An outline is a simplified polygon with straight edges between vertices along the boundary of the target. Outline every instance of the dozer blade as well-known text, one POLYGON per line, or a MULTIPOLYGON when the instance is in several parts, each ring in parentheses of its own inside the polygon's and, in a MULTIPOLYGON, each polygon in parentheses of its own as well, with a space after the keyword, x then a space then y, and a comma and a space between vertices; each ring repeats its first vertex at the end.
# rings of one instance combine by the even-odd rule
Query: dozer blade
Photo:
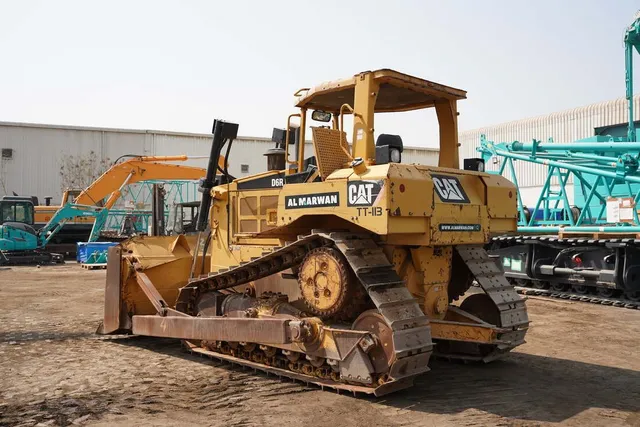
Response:
MULTIPOLYGON (((109 247, 105 293, 104 317, 102 325, 97 332, 101 334, 108 334, 124 331, 130 331, 132 327, 131 312, 140 315, 153 315, 157 313, 155 302, 146 295, 146 290, 138 284, 136 272, 144 273, 167 305, 173 307, 180 289, 187 284, 193 260, 193 252, 196 245, 197 236, 143 236, 130 239, 117 246, 109 247)), ((209 256, 205 256, 204 265, 201 254, 196 261, 196 272, 208 273, 209 256)))

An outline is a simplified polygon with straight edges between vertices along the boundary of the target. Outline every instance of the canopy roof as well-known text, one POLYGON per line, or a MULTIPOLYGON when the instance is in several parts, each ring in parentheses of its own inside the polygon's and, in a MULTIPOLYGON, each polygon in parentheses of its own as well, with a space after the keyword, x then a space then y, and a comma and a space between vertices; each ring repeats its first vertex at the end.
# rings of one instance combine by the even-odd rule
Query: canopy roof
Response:
POLYGON ((296 103, 297 107, 335 112, 339 111, 341 106, 346 103, 353 106, 354 92, 357 80, 361 74, 372 73, 374 80, 379 83, 380 87, 375 107, 375 112, 389 112, 406 111, 433 107, 436 100, 457 100, 466 98, 466 91, 418 78, 389 69, 381 69, 376 71, 360 73, 350 78, 323 83, 313 88, 300 90, 296 93, 300 95, 296 103))

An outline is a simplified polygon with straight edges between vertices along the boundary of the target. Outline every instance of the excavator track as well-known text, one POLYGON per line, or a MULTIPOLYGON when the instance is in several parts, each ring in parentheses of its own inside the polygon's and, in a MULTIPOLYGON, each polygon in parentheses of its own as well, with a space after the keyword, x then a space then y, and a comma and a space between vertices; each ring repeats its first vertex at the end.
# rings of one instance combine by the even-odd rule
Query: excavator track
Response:
MULTIPOLYGON (((525 272, 520 273, 506 272, 507 279, 518 293, 523 295, 554 299, 568 300, 629 309, 640 309, 640 292, 635 293, 637 298, 627 298, 623 290, 600 285, 596 282, 583 281, 578 284, 568 281, 558 280, 555 289, 551 282, 555 279, 552 275, 548 280, 537 279, 529 277, 525 272)), ((640 248, 640 239, 630 238, 611 238, 597 239, 582 237, 561 238, 557 236, 538 236, 516 235, 514 236, 502 236, 493 238, 492 242, 500 246, 509 245, 524 245, 528 242, 537 242, 541 244, 565 246, 567 250, 573 247, 613 247, 640 248)), ((494 258, 500 255, 493 255, 494 258)))
POLYGON ((64 256, 61 254, 48 252, 38 249, 36 250, 12 251, 0 252, 0 266, 5 265, 11 266, 22 265, 37 265, 60 264, 64 263, 64 256))
POLYGON ((630 309, 640 309, 640 301, 635 301, 623 298, 607 297, 603 297, 596 295, 587 295, 569 291, 557 291, 549 289, 541 289, 533 287, 533 281, 519 280, 514 286, 515 290, 522 295, 575 301, 630 309))
POLYGON ((433 350, 429 321, 378 245, 367 235, 347 233, 327 233, 313 229, 310 235, 301 237, 288 245, 278 248, 246 263, 192 280, 181 291, 175 308, 190 315, 196 315, 196 302, 199 296, 208 292, 221 291, 281 272, 300 263, 309 250, 320 247, 335 247, 341 252, 392 332, 391 339, 394 352, 388 372, 376 376, 371 384, 362 384, 336 375, 326 361, 320 366, 314 366, 303 358, 294 361, 279 349, 253 346, 238 347, 235 343, 201 343, 186 341, 185 344, 190 351, 225 361, 300 381, 334 389, 373 394, 378 396, 411 386, 416 376, 429 370, 428 362, 433 350))
POLYGON ((529 321, 524 299, 520 297, 514 288, 505 277, 502 271, 490 257, 482 245, 462 245, 455 248, 473 276, 477 285, 483 289, 486 295, 493 303, 498 311, 500 332, 498 336, 500 343, 491 345, 483 344, 472 344, 483 347, 477 356, 436 351, 436 355, 449 359, 473 360, 487 362, 498 359, 525 342, 524 338, 528 329, 529 321))

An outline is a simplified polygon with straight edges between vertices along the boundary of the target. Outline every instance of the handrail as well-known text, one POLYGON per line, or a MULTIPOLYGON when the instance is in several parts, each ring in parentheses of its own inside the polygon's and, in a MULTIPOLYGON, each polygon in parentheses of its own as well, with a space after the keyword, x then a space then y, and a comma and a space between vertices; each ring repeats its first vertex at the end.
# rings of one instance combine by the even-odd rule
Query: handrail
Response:
POLYGON ((300 89, 294 93, 294 96, 302 96, 302 93, 300 93, 304 91, 308 91, 311 89, 309 88, 302 88, 300 89))
MULTIPOLYGON (((301 118, 301 114, 297 113, 289 115, 287 119, 287 123, 285 139, 285 151, 286 167, 285 174, 288 175, 290 174, 290 167, 293 163, 297 165, 297 161, 291 162, 289 158, 289 148, 290 132, 291 118, 296 117, 301 118)), ((304 140, 300 143, 304 144, 304 140)))

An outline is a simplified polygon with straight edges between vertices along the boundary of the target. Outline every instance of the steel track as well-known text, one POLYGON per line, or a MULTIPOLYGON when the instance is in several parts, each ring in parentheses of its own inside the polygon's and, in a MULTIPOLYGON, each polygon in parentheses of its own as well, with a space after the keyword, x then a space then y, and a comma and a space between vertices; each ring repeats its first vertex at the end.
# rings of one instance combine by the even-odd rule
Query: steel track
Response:
MULTIPOLYGON (((433 350, 428 319, 384 254, 381 247, 367 235, 348 233, 330 233, 312 229, 312 234, 304 236, 285 246, 266 251, 261 256, 242 264, 191 280, 186 287, 181 289, 176 306, 177 310, 195 316, 198 297, 207 292, 220 291, 245 284, 283 271, 299 264, 309 250, 320 247, 335 247, 342 253, 392 332, 395 357, 387 373, 375 376, 373 384, 362 384, 334 375, 325 360, 324 365, 312 369, 303 356, 291 364, 279 349, 275 349, 275 355, 268 356, 261 350, 243 351, 242 347, 230 348, 230 343, 207 343, 185 341, 185 346, 192 352, 291 379, 337 390, 382 395, 411 386, 416 376, 429 370, 428 362, 433 350)), ((447 354, 445 358, 460 360, 493 360, 502 356, 518 345, 523 343, 528 324, 524 301, 507 281, 481 246, 464 246, 456 248, 471 271, 500 312, 503 332, 500 338, 501 344, 492 346, 491 352, 479 358, 462 354, 447 354)))
MULTIPOLYGON (((358 384, 342 379, 338 381, 326 378, 326 370, 321 367, 311 370, 304 360, 301 366, 287 364, 288 370, 246 359, 256 354, 233 350, 230 355, 215 351, 216 347, 201 348, 190 342, 186 343, 192 351, 225 360, 232 358, 233 362, 268 372, 277 369, 279 374, 303 381, 341 390, 355 391, 380 395, 411 386, 416 376, 429 370, 428 361, 433 349, 428 320, 380 248, 369 236, 347 233, 326 233, 314 230, 311 235, 301 237, 291 244, 278 248, 244 264, 226 269, 191 281, 181 292, 175 309, 196 316, 196 301, 201 294, 235 287, 285 270, 300 263, 308 251, 321 246, 337 248, 344 256, 392 331, 392 341, 396 353, 388 372, 377 377, 373 384, 368 385, 358 384), (293 371, 291 367, 301 370, 313 371, 313 375, 293 371)), ((217 348, 224 348, 217 342, 217 348)))
POLYGON ((559 299, 584 302, 609 306, 631 309, 640 309, 640 302, 621 298, 607 298, 594 295, 588 295, 567 291, 559 291, 548 289, 538 289, 538 288, 516 285, 515 290, 520 294, 531 296, 536 296, 554 299, 559 299))
MULTIPOLYGON (((592 293, 585 294, 569 290, 563 291, 551 289, 543 289, 533 286, 533 282, 545 282, 542 280, 532 279, 525 275, 516 277, 509 277, 507 272, 507 278, 519 294, 558 299, 577 301, 629 309, 640 309, 640 301, 636 301, 622 297, 607 297, 596 295, 592 293)), ((622 244, 640 247, 640 239, 630 238, 617 238, 595 239, 583 237, 570 237, 562 238, 557 236, 537 235, 494 236, 492 242, 524 245, 526 241, 536 241, 556 245, 564 245, 568 248, 572 245, 603 246, 610 244, 622 244)), ((599 289, 612 289, 607 287, 594 285, 590 283, 584 283, 580 285, 587 287, 591 293, 599 289)), ((614 289, 618 293, 624 295, 624 290, 614 289)), ((566 282, 566 286, 570 288, 574 284, 566 282)))
POLYGON ((287 378, 307 384, 313 384, 323 389, 327 388, 338 391, 346 391, 354 393, 373 394, 373 388, 358 385, 342 383, 294 372, 289 370, 254 362, 245 358, 237 357, 199 347, 188 341, 184 341, 185 349, 193 354, 196 354, 232 364, 250 368, 267 374, 275 375, 280 378, 287 378))
MULTIPOLYGON (((489 362, 501 358, 514 348, 524 343, 524 338, 528 329, 529 321, 524 299, 516 293, 513 286, 509 283, 500 269, 481 245, 460 245, 455 248, 474 277, 474 285, 481 287, 486 295, 490 298, 499 312, 501 332, 497 338, 502 342, 494 345, 480 344, 472 344, 477 355, 456 353, 455 347, 450 351, 442 351, 436 346, 436 356, 449 360, 476 361, 489 362)), ((471 348, 471 343, 465 343, 464 348, 471 348)))

